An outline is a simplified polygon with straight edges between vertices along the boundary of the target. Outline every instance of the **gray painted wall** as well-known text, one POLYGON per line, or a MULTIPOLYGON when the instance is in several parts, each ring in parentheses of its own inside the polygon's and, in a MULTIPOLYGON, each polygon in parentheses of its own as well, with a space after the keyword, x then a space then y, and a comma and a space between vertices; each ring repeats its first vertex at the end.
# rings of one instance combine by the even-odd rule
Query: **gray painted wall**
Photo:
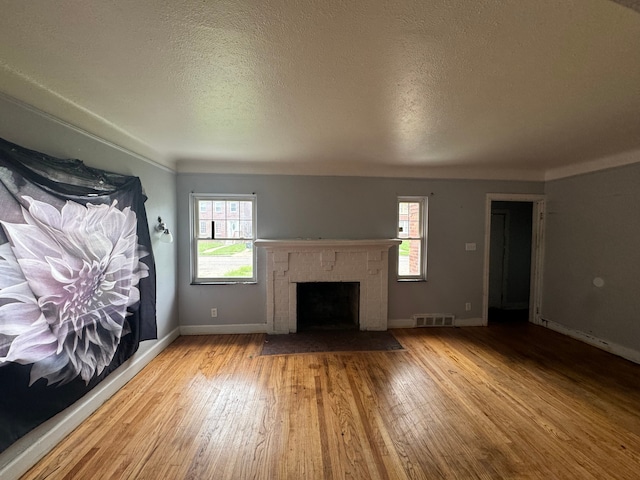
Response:
POLYGON ((178 212, 178 262, 179 316, 181 325, 212 325, 265 323, 266 317, 265 252, 258 249, 258 285, 190 285, 190 256, 189 193, 257 194, 257 234, 259 238, 336 238, 343 239, 394 238, 396 234, 396 198, 401 195, 423 195, 429 197, 428 282, 399 282, 395 281, 396 267, 392 261, 390 272, 389 319, 405 319, 416 313, 454 313, 459 318, 481 318, 482 299, 485 198, 487 193, 543 193, 543 183, 522 182, 404 179, 349 177, 179 174, 177 178, 178 212), (476 242, 476 252, 464 251, 466 242, 476 242), (212 307, 218 308, 218 317, 214 320, 209 315, 212 307), (473 303, 471 312, 464 311, 465 301, 473 303))
MULTIPOLYGON (((148 197, 146 208, 151 230, 154 225, 153 221, 160 215, 167 221, 170 227, 175 227, 176 220, 175 174, 167 170, 153 165, 64 125, 45 115, 0 96, 0 137, 25 147, 62 158, 79 158, 89 166, 140 177, 148 197)), ((178 327, 177 313, 176 256, 176 244, 162 244, 156 239, 153 244, 157 275, 157 309, 158 337, 163 338, 178 327)), ((0 468, 8 463, 16 452, 9 448, 0 457, 0 468)), ((146 341, 141 344, 138 355, 148 350, 156 342, 146 341)), ((94 394, 92 392, 77 403, 85 402, 94 394)), ((56 427, 55 422, 47 422, 53 431, 56 427)))
POLYGON ((638 249, 640 242, 640 164, 548 182, 545 189, 547 197, 547 210, 542 318, 619 345, 640 351, 640 275, 638 271, 640 256, 638 249), (592 280, 596 277, 604 278, 605 285, 601 288, 594 287, 592 280))

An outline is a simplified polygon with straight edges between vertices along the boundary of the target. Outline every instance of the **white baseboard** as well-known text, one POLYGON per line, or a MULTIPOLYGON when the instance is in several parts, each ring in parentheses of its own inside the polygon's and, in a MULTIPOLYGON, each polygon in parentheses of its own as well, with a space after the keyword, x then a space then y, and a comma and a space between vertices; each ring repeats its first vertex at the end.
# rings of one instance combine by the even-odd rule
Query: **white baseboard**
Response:
POLYGON ((387 328, 412 328, 416 327, 416 323, 414 319, 408 318, 410 319, 389 319, 387 323, 387 328))
POLYGON ((604 340, 581 331, 572 329, 550 320, 541 319, 535 323, 588 344, 596 347, 608 352, 626 359, 632 362, 640 364, 640 351, 632 349, 604 340))
POLYGON ((468 318, 462 319, 456 318, 454 321, 454 326, 459 327, 460 327, 486 326, 485 325, 482 318, 468 318))
POLYGON ((63 439, 83 422, 96 410, 127 383, 163 350, 179 336, 179 330, 176 328, 166 336, 156 342, 147 350, 135 354, 107 377, 86 395, 69 407, 33 430, 21 438, 0 454, 0 477, 4 480, 16 480, 34 465, 63 439))
POLYGON ((243 334, 264 333, 268 333, 268 326, 265 322, 264 324, 242 324, 220 325, 186 325, 180 326, 180 335, 205 335, 228 334, 243 334))

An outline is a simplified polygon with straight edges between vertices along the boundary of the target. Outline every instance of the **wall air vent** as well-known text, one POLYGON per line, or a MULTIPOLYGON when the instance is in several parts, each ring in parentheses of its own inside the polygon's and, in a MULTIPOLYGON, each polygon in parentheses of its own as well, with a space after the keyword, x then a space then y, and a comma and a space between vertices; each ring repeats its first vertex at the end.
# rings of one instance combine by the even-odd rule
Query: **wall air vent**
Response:
POLYGON ((455 322, 455 315, 449 314, 434 313, 432 314, 417 314, 413 315, 416 327, 450 327, 454 326, 455 322))

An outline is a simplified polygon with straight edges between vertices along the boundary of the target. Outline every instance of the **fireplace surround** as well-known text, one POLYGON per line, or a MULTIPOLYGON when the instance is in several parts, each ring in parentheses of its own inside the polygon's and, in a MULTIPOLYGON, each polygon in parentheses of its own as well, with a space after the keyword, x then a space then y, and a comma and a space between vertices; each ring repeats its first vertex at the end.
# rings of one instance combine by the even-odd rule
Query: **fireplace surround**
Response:
POLYGON ((255 242, 256 246, 265 248, 267 255, 267 329, 269 333, 282 334, 297 332, 297 284, 308 282, 356 282, 360 283, 359 326, 360 330, 386 330, 388 318, 388 287, 389 265, 388 251, 391 246, 398 245, 401 241, 392 239, 342 240, 316 239, 312 240, 295 239, 268 240, 259 239, 255 242))

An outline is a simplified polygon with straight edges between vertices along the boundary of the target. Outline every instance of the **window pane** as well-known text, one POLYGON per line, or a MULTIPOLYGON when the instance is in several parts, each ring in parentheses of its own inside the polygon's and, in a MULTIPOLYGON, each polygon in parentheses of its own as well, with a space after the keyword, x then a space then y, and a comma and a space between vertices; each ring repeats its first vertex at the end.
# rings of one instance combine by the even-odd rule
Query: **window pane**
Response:
POLYGON ((408 223, 409 237, 416 238, 421 236, 420 225, 420 203, 416 202, 409 202, 408 205, 408 223))
POLYGON ((399 223, 399 228, 398 237, 401 238, 407 238, 409 235, 409 224, 408 220, 401 220, 399 223))
POLYGON ((202 278, 253 278, 253 246, 252 242, 244 241, 232 241, 198 240, 198 247, 197 270, 197 277, 202 278))
POLYGON ((200 201, 199 203, 200 217, 203 218, 207 218, 207 214, 211 212, 211 202, 209 201, 200 201))
POLYGON ((224 223, 226 223, 226 236, 232 238, 238 238, 239 236, 239 221, 237 220, 228 220, 224 223))
MULTIPOLYGON (((226 220, 228 221, 214 221, 215 229, 215 238, 219 239, 230 238, 242 238, 253 239, 253 225, 252 221, 226 220)), ((204 223, 201 221, 200 238, 211 238, 211 222, 207 222, 207 227, 206 234, 203 234, 204 223)))
POLYGON ((223 238, 226 236, 226 232, 225 223, 224 221, 216 221, 214 222, 215 230, 215 238, 223 238))
POLYGON ((211 238, 211 222, 209 221, 204 220, 200 220, 199 225, 199 237, 202 238, 211 238))
POLYGON ((398 202, 398 238, 416 238, 421 236, 420 219, 420 202, 398 202))
POLYGON ((241 221, 240 222, 240 236, 244 238, 253 238, 252 226, 252 222, 243 220, 241 221))
POLYGON ((240 219, 245 220, 251 221, 253 216, 253 209, 252 202, 247 201, 243 201, 241 202, 240 203, 240 219))
POLYGON ((399 247, 398 272, 399 276, 419 276, 421 273, 421 245, 422 241, 418 239, 419 240, 403 240, 399 247))

